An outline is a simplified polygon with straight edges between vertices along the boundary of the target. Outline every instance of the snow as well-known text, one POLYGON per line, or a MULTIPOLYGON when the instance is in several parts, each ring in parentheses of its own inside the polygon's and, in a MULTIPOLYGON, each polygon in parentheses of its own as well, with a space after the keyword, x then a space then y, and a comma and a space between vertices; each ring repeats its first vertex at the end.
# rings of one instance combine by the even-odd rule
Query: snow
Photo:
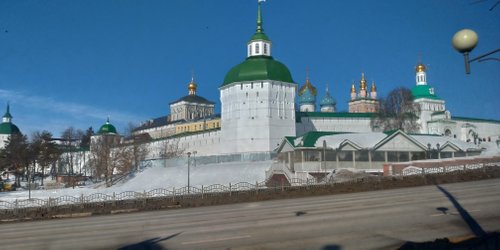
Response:
POLYGON ((482 155, 487 156, 499 156, 500 154, 500 146, 496 144, 498 143, 492 142, 482 142, 480 145, 483 149, 484 150, 482 154, 482 155))
MULTIPOLYGON (((31 198, 44 199, 55 198, 62 196, 68 196, 79 197, 82 195, 87 196, 96 193, 101 193, 110 195, 128 191, 142 192, 160 188, 169 189, 186 187, 188 179, 187 166, 173 167, 166 167, 156 164, 137 173, 131 178, 108 188, 102 187, 98 188, 92 187, 80 187, 59 189, 47 190, 31 190, 31 198)), ((230 183, 247 182, 254 184, 265 180, 265 171, 270 168, 272 161, 261 161, 259 162, 238 162, 211 164, 194 166, 190 166, 190 186, 200 187, 215 184, 229 185, 230 183)), ((17 199, 21 200, 28 199, 28 190, 24 191, 0 192, 0 201, 5 201, 12 202, 17 199)))
POLYGON ((344 141, 349 141, 354 143, 362 148, 371 148, 375 146, 380 141, 387 137, 387 134, 374 132, 372 133, 359 133, 339 134, 324 136, 317 140, 315 147, 323 147, 323 139, 326 143, 330 148, 339 148, 344 141))
POLYGON ((469 142, 465 142, 461 140, 458 139, 445 136, 425 135, 410 135, 414 138, 419 142, 427 147, 428 144, 430 144, 432 149, 437 149, 437 144, 440 144, 440 146, 444 146, 445 144, 449 142, 460 148, 461 150, 466 151, 470 149, 477 149, 477 150, 481 149, 481 148, 473 143, 469 142))

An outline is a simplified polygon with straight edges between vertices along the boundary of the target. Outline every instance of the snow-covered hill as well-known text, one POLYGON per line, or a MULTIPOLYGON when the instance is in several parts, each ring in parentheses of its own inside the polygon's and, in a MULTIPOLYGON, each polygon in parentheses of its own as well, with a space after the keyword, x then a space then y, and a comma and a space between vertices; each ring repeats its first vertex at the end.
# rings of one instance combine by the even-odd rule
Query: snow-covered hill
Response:
MULTIPOLYGON (((108 188, 81 187, 49 190, 35 190, 31 192, 31 197, 40 199, 53 198, 66 195, 71 196, 78 197, 82 195, 86 196, 93 193, 102 193, 109 194, 118 193, 126 191, 133 191, 140 192, 147 191, 158 188, 163 188, 168 189, 186 187, 188 182, 187 166, 175 167, 167 167, 154 165, 137 173, 132 177, 127 180, 108 188)), ((190 185, 200 187, 215 184, 219 184, 228 185, 229 183, 248 182, 250 183, 261 182, 265 180, 265 171, 270 168, 272 161, 263 161, 259 162, 236 162, 190 166, 190 185)), ((28 199, 28 191, 16 191, 12 192, 0 192, 0 200, 5 201, 12 201, 16 199, 28 199)))

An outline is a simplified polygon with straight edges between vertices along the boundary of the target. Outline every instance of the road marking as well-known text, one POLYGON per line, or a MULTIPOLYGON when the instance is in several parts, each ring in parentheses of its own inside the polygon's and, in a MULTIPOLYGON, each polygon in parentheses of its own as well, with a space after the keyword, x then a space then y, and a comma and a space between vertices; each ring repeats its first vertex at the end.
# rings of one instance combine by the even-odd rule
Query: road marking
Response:
POLYGON ((435 214, 429 215, 432 217, 434 217, 446 215, 447 214, 440 213, 439 214, 435 214))
POLYGON ((195 241, 182 242, 181 244, 185 245, 192 244, 196 244, 212 242, 221 241, 230 240, 246 238, 250 238, 252 236, 250 235, 240 235, 242 236, 237 236, 221 238, 209 239, 205 240, 195 241))

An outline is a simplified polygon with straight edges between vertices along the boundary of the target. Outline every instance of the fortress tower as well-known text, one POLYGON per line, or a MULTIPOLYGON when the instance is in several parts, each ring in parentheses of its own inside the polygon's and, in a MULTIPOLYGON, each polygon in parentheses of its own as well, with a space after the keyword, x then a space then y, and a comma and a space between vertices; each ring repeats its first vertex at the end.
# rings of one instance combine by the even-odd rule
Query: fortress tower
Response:
POLYGON ((272 57, 272 42, 264 32, 261 8, 262 2, 258 2, 257 27, 256 31, 247 44, 247 59, 231 69, 226 75, 223 83, 220 87, 221 115, 221 140, 224 140, 221 151, 234 153, 257 152, 270 152, 275 149, 285 136, 295 136, 295 96, 297 85, 293 80, 290 72, 286 66, 272 57))

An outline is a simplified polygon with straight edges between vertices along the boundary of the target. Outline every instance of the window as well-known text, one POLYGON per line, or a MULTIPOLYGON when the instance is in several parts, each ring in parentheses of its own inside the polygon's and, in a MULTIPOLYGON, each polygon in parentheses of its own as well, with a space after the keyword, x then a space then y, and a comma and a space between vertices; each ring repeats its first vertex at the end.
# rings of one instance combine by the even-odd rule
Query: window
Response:
POLYGON ((372 162, 375 161, 384 162, 385 160, 385 156, 384 152, 380 151, 375 151, 373 152, 372 153, 372 162))
POLYGON ((248 55, 251 55, 251 45, 248 45, 248 55))
POLYGON ((260 48, 258 43, 256 43, 255 46, 255 54, 259 54, 260 52, 260 48))
POLYGON ((266 54, 267 56, 268 52, 268 46, 265 42, 264 47, 264 54, 266 54))

